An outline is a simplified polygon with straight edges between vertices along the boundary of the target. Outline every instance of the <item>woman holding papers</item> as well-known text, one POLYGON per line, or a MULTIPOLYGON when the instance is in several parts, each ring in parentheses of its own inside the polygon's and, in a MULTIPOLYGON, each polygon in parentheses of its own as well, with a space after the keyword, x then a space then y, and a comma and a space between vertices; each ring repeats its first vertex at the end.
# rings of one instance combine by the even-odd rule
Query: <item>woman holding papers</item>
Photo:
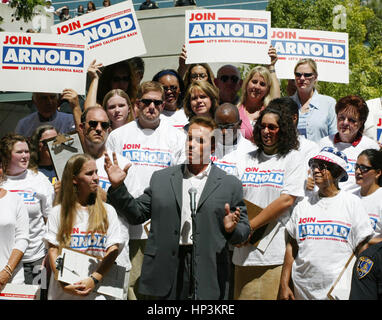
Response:
POLYGON ((309 140, 317 142, 322 138, 337 132, 335 111, 334 109, 336 102, 334 98, 324 95, 319 94, 317 88, 318 76, 317 65, 313 59, 308 58, 298 61, 294 69, 296 92, 290 97, 299 105, 299 118, 298 127, 299 133, 309 140))
MULTIPOLYGON (((29 220, 29 243, 22 260, 24 269, 25 283, 30 284, 39 279, 41 272, 43 263, 46 253, 43 237, 45 230, 45 222, 52 209, 52 205, 54 197, 54 190, 52 185, 46 176, 42 173, 34 169, 29 169, 30 159, 29 145, 25 137, 15 134, 9 134, 0 139, 0 153, 2 160, 4 172, 2 187, 22 199, 28 212, 29 220)), ((46 279, 41 279, 43 284, 46 279)))
MULTIPOLYGON (((90 155, 81 154, 70 157, 65 167, 62 178, 60 192, 58 196, 58 205, 54 207, 52 212, 48 219, 48 229, 45 238, 49 247, 49 259, 52 270, 57 273, 56 260, 61 248, 69 248, 103 259, 95 272, 84 278, 79 278, 77 282, 70 284, 59 282, 52 278, 48 293, 48 299, 81 299, 92 300, 104 299, 106 297, 95 292, 96 285, 102 280, 113 264, 118 255, 119 248, 123 247, 120 231, 120 226, 117 215, 113 207, 102 202, 99 191, 99 179, 95 160, 90 155)), ((75 275, 77 270, 72 270, 75 275)))
POLYGON ((348 179, 348 175, 346 171, 347 163, 347 158, 345 154, 332 147, 324 147, 318 154, 309 160, 315 183, 318 187, 318 191, 305 198, 296 205, 286 226, 287 234, 287 242, 284 262, 280 284, 279 299, 328 300, 328 293, 353 253, 357 254, 365 248, 365 244, 374 234, 367 214, 359 198, 348 192, 339 189, 339 181, 348 179))
POLYGON ((304 187, 305 171, 301 170, 302 164, 301 154, 297 150, 299 145, 296 130, 291 115, 286 108, 273 108, 274 99, 261 113, 254 127, 254 140, 259 149, 246 154, 237 164, 239 174, 243 187, 244 199, 258 207, 258 214, 250 212, 251 205, 247 205, 252 237, 257 235, 266 226, 260 241, 256 246, 251 244, 252 240, 239 247, 234 248, 233 261, 235 265, 235 289, 234 295, 235 299, 252 300, 276 300, 285 249, 285 225, 288 220, 291 208, 295 202, 296 198, 304 196, 304 187))
POLYGON ((275 71, 275 64, 277 61, 277 54, 275 49, 271 46, 269 49, 268 54, 271 59, 271 63, 268 67, 258 66, 252 69, 248 74, 242 84, 242 96, 239 105, 239 109, 240 117, 242 121, 241 128, 242 135, 247 139, 253 141, 253 126, 259 117, 261 111, 268 105, 271 100, 280 96, 280 86, 275 71))
MULTIPOLYGON (((355 176, 356 182, 361 188, 354 193, 361 198, 361 200, 370 218, 375 233, 374 237, 382 238, 382 187, 382 151, 378 151, 374 149, 367 149, 362 151, 358 157, 355 166, 355 176)), ((381 241, 382 239, 372 239, 373 243, 381 241)))
MULTIPOLYGON (((22 284, 24 283, 24 273, 23 264, 20 263, 29 241, 29 222, 28 213, 22 199, 18 196, 0 187, 0 204, 3 209, 0 215, 0 269, 0 292, 7 283, 22 284)), ((0 186, 1 186, 3 179, 3 171, 0 157, 0 186)))

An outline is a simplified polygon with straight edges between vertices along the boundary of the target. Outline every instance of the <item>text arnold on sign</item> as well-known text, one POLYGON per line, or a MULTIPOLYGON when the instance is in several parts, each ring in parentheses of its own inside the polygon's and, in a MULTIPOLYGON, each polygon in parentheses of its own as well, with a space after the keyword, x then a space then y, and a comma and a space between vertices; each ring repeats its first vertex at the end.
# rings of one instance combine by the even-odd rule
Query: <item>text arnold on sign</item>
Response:
POLYGON ((26 47, 14 47, 4 46, 3 49, 2 64, 17 64, 52 65, 68 66, 77 67, 83 67, 84 61, 84 51, 74 50, 52 48, 26 47))
POLYGON ((114 19, 110 20, 79 30, 69 33, 72 35, 77 34, 81 34, 87 39, 87 43, 89 44, 115 36, 123 33, 132 31, 136 29, 132 14, 128 14, 128 15, 114 19))
POLYGON ((312 56, 329 58, 338 59, 346 59, 345 49, 345 45, 341 45, 329 43, 306 42, 298 41, 279 41, 273 40, 271 41, 273 48, 274 46, 278 54, 283 55, 289 55, 312 56))
POLYGON ((201 23, 189 23, 189 39, 202 38, 208 38, 223 37, 246 38, 267 39, 267 24, 249 23, 225 22, 226 23, 216 22, 205 22, 201 23))

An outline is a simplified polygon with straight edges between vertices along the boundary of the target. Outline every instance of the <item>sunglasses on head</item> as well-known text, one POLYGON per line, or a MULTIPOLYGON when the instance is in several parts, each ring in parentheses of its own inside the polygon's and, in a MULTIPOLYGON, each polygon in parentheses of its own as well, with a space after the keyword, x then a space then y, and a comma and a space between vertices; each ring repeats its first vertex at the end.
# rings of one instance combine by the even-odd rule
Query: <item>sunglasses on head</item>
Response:
POLYGON ((301 78, 303 75, 305 78, 309 78, 313 76, 315 74, 313 73, 303 73, 295 72, 295 76, 298 78, 301 78))
POLYGON ((114 76, 112 79, 113 82, 120 82, 122 81, 127 82, 129 81, 129 77, 127 76, 120 77, 118 76, 114 76))
POLYGON ((99 123, 100 123, 103 130, 106 130, 110 127, 110 123, 109 122, 105 122, 99 121, 92 120, 88 121, 88 123, 90 127, 95 129, 95 127, 96 129, 99 123))
POLYGON ((222 75, 220 78, 221 81, 225 83, 226 82, 230 79, 232 83, 236 84, 239 80, 239 77, 238 77, 234 75, 229 76, 227 75, 222 75))
POLYGON ((144 103, 143 104, 147 106, 151 105, 151 103, 155 103, 153 104, 157 107, 164 103, 163 102, 162 100, 146 99, 140 99, 140 102, 144 103))
POLYGON ((375 168, 372 167, 363 165, 356 163, 355 166, 355 172, 358 168, 361 172, 361 173, 365 173, 375 168))

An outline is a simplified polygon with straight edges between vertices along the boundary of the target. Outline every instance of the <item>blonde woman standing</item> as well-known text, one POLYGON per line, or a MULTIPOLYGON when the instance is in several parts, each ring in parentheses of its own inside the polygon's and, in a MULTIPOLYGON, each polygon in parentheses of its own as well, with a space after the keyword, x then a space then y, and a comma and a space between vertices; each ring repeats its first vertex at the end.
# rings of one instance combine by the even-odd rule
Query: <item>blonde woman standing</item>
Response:
POLYGON ((52 271, 57 271, 55 262, 59 254, 60 249, 66 247, 101 258, 102 262, 90 276, 73 284, 66 284, 59 282, 52 277, 48 293, 48 300, 102 300, 107 298, 95 292, 95 287, 104 277, 118 256, 119 248, 123 248, 120 232, 120 225, 114 207, 102 202, 99 191, 99 179, 95 160, 89 155, 78 154, 70 158, 65 166, 62 178, 60 192, 58 196, 58 205, 54 207, 52 213, 48 219, 48 229, 45 239, 49 247, 48 255, 52 271))

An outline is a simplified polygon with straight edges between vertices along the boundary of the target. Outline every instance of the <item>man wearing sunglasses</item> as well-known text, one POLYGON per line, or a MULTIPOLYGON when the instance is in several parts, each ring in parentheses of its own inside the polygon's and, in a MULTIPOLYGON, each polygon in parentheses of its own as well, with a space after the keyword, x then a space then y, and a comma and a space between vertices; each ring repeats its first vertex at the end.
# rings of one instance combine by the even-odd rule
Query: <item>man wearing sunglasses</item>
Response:
MULTIPOLYGON (((164 107, 164 89, 160 83, 154 81, 142 82, 138 92, 136 103, 136 110, 138 110, 138 115, 137 119, 111 132, 107 141, 106 145, 108 149, 122 155, 130 160, 135 171, 133 174, 129 171, 130 179, 136 182, 137 187, 133 189, 129 189, 134 197, 140 196, 148 186, 152 175, 155 171, 175 165, 184 161, 185 157, 185 153, 184 149, 186 137, 182 130, 176 129, 168 122, 160 119, 160 114, 164 107)), ((130 301, 145 298, 138 294, 138 280, 140 276, 140 271, 143 260, 143 254, 147 239, 147 234, 145 229, 144 224, 129 226, 130 240, 130 253, 132 268, 130 275, 129 293, 128 297, 130 301)), ((146 229, 150 228, 148 223, 146 229)))
POLYGON ((231 65, 224 65, 218 70, 216 79, 215 80, 215 84, 219 89, 219 93, 220 103, 228 102, 233 104, 237 104, 239 100, 238 93, 241 87, 243 80, 242 82, 240 71, 235 66, 231 65))

